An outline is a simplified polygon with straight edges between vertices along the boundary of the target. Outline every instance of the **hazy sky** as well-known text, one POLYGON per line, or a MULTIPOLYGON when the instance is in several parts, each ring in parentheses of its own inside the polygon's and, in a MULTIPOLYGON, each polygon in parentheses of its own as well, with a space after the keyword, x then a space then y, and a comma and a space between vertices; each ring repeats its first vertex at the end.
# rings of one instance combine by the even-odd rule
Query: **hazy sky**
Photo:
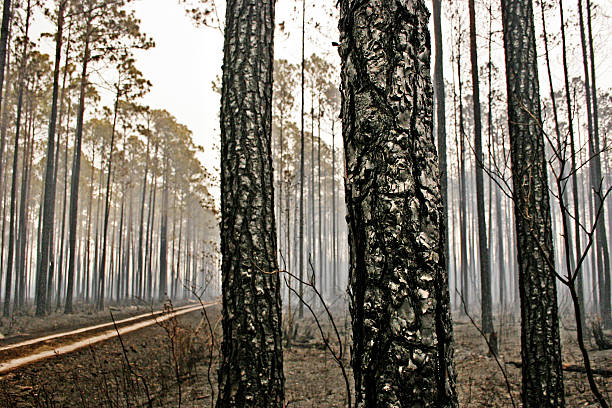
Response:
POLYGON ((192 130, 196 143, 205 147, 204 160, 208 167, 216 158, 212 151, 213 144, 218 142, 218 127, 219 95, 212 90, 211 83, 221 71, 223 39, 219 30, 195 27, 177 0, 139 0, 133 6, 141 22, 142 31, 153 37, 157 45, 152 49, 137 54, 138 67, 153 84, 151 91, 144 99, 144 103, 154 108, 164 108, 192 130))
MULTIPOLYGON (((141 20, 142 31, 153 37, 157 46, 149 50, 137 53, 137 66, 153 84, 151 92, 145 96, 144 103, 154 108, 166 109, 193 131, 195 142, 206 149, 202 159, 208 168, 218 167, 218 156, 212 147, 219 142, 218 117, 220 96, 212 90, 211 83, 221 71, 223 38, 219 30, 203 27, 195 27, 178 0, 136 0, 131 6, 141 20)), ((337 26, 337 12, 334 8, 335 0, 307 0, 307 28, 306 58, 314 52, 339 65, 338 53, 330 43, 338 39, 337 26), (313 29, 316 24, 319 28, 313 29)), ((284 58, 298 64, 301 54, 301 8, 297 0, 282 0, 276 2, 275 58, 284 58), (280 23, 284 23, 285 31, 278 29, 280 23)), ((607 89, 612 86, 612 48, 609 44, 609 39, 612 34, 612 24, 604 24, 611 20, 606 14, 612 9, 612 0, 600 0, 599 14, 604 16, 594 27, 596 38, 598 78, 600 87, 607 89)), ((551 41, 552 54, 555 82, 561 84, 562 75, 558 41, 551 41)), ((579 47, 570 41, 572 75, 581 74, 579 47)), ((568 9, 573 10, 567 16, 574 41, 578 41, 575 31, 575 4, 568 4, 568 9)), ((549 18, 548 28, 550 33, 558 33, 558 16, 553 11, 549 18)), ((447 60, 450 56, 450 27, 443 19, 447 60)), ((55 31, 53 26, 44 17, 37 20, 39 31, 55 31)), ((484 41, 488 27, 488 19, 479 18, 480 41, 484 41)), ((500 36, 495 46, 502 52, 497 52, 498 66, 503 67, 503 54, 500 36)), ((53 53, 52 39, 45 39, 43 43, 43 51, 53 53)), ((448 61, 445 67, 446 80, 450 81, 452 73, 448 61)), ((486 50, 480 49, 480 65, 485 63, 486 50)), ((548 96, 547 83, 541 80, 542 94, 548 96)), ((539 10, 536 10, 536 25, 540 31, 539 10)), ((330 136, 324 133, 323 139, 331 143, 330 136)), ((223 8, 224 0, 216 0, 223 8)), ((296 98, 296 108, 299 108, 299 98, 296 98)), ((546 73, 542 65, 541 75, 546 73)), ((481 6, 479 13, 485 13, 481 6)), ((219 15, 225 15, 222 8, 219 15)), ((446 11, 443 17, 449 17, 446 11)))
MULTIPOLYGON (((202 159, 210 170, 211 166, 218 167, 218 156, 212 147, 219 144, 219 128, 218 117, 220 96, 212 90, 211 83, 221 73, 223 42, 223 38, 219 30, 205 27, 195 27, 177 0, 138 0, 132 6, 141 20, 141 30, 154 38, 156 46, 152 49, 137 54, 138 67, 153 84, 152 90, 144 99, 144 103, 154 108, 162 108, 167 110, 193 131, 195 142, 205 147, 205 153, 202 159)), ((276 13, 276 23, 284 22, 289 31, 295 32, 297 36, 291 37, 277 29, 275 35, 275 58, 285 58, 297 63, 301 54, 301 40, 298 34, 301 24, 301 10, 295 10, 296 1, 277 2, 276 13)), ((333 24, 331 30, 324 30, 325 33, 310 34, 306 48, 306 57, 313 52, 334 56, 338 59, 336 50, 331 44, 332 40, 336 40, 335 24, 323 10, 320 5, 310 4, 306 14, 317 15, 317 23, 325 20, 325 24, 333 24)))

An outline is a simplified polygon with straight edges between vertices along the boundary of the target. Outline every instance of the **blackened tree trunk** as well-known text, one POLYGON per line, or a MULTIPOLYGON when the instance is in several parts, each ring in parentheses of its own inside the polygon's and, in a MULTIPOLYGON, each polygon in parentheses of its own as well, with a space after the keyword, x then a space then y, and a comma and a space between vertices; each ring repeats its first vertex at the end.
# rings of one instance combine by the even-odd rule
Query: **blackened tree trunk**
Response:
MULTIPOLYGON (((0 187, 4 191, 4 154, 6 142, 6 116, 8 111, 3 103, 4 97, 6 94, 6 88, 4 87, 5 79, 8 85, 10 82, 10 57, 11 53, 10 46, 11 30, 11 21, 13 13, 14 4, 11 4, 11 0, 4 0, 3 7, 3 16, 0 31, 0 112, 2 112, 2 122, 0 134, 0 187)), ((1 247, 4 249, 4 245, 1 247)))
MULTIPOLYGON (((593 43, 592 31, 591 0, 586 0, 588 45, 589 45, 592 100, 592 114, 593 138, 592 147, 593 147, 591 167, 592 171, 593 179, 596 184, 592 186, 599 193, 594 196, 596 211, 600 211, 597 223, 597 252, 600 258, 603 262, 603 268, 599 268, 600 280, 600 306, 604 327, 608 329, 612 329, 611 291, 610 278, 611 280, 610 267, 610 260, 605 223, 605 210, 602 200, 602 196, 605 192, 602 187, 601 152, 601 146, 599 140, 599 115, 598 108, 594 50, 593 43)), ((580 20, 582 25, 582 11, 580 11, 580 20)))
MULTIPOLYGON (((299 230, 297 238, 299 243, 298 254, 299 263, 298 267, 299 273, 299 297, 303 297, 304 265, 304 247, 303 243, 304 239, 304 162, 305 148, 304 144, 305 140, 304 128, 305 102, 305 19, 305 0, 302 0, 302 44, 301 67, 301 125, 300 130, 301 134, 300 139, 300 171, 299 220, 299 230)), ((298 308, 298 318, 303 319, 303 302, 299 301, 298 308)))
POLYGON ((24 147, 23 163, 21 177, 21 186, 19 216, 19 227, 18 225, 19 237, 17 242, 16 263, 16 283, 14 305, 21 308, 25 303, 26 291, 27 259, 26 254, 28 239, 28 201, 30 188, 30 180, 33 156, 33 134, 34 108, 30 102, 27 107, 28 113, 26 116, 26 135, 24 147))
POLYGON ((459 147, 458 151, 459 163, 459 186, 460 190, 459 201, 460 233, 460 247, 461 253, 460 257, 461 263, 461 300, 463 304, 461 308, 461 313, 469 314, 470 297, 469 288, 468 264, 469 262, 467 244, 469 239, 468 235, 467 220, 468 216, 467 203, 467 195, 465 167, 466 162, 465 149, 465 137, 463 99, 463 85, 461 77, 462 68, 461 63, 461 35, 458 42, 457 65, 457 72, 459 95, 459 147))
POLYGON ((433 92, 429 70, 430 64, 429 14, 424 1, 365 1, 341 0, 340 5, 340 53, 342 61, 342 114, 346 161, 346 197, 348 212, 350 255, 351 314, 353 322, 353 346, 352 365, 355 379, 356 407, 458 407, 455 383, 451 322, 443 240, 443 212, 439 182, 439 169, 432 130, 433 92))
MULTIPOLYGON (((29 39, 28 34, 30 14, 31 8, 28 0, 26 24, 26 32, 22 55, 19 72, 19 86, 17 107, 15 139, 14 141, 12 179, 10 199, 9 230, 7 268, 5 286, 5 293, 3 311, 3 316, 9 316, 10 310, 10 306, 11 290, 15 249, 16 198, 19 143, 21 128, 21 120, 23 105, 24 88, 25 84, 24 73, 29 39)), ((27 159, 24 153, 24 161, 27 159)))
POLYGON ((55 147, 55 135, 58 107, 60 66, 63 37, 64 15, 67 4, 67 0, 61 0, 58 9, 58 18, 57 25, 55 59, 53 77, 52 101, 48 132, 47 151, 47 158, 45 172, 43 196, 42 202, 43 208, 42 233, 40 255, 40 262, 37 266, 36 285, 36 316, 44 315, 48 307, 47 296, 51 294, 46 292, 47 283, 52 237, 54 222, 55 200, 55 159, 54 155, 55 147))
POLYGON ((10 28, 9 30, 12 14, 12 9, 11 0, 4 0, 3 7, 2 22, 0 30, 0 108, 2 105, 4 93, 4 88, 5 70, 7 63, 8 42, 10 33, 10 28))
POLYGON ((219 396, 216 408, 235 407, 284 407, 284 384, 281 330, 281 302, 277 258, 277 244, 274 214, 273 172, 271 154, 272 92, 274 12, 274 0, 259 1, 231 0, 227 2, 221 108, 221 231, 223 318, 222 360, 219 372, 219 396))
MULTIPOLYGON (((153 289, 152 262, 153 235, 155 223, 156 196, 157 188, 157 178, 154 172, 153 175, 153 181, 150 195, 149 196, 149 208, 145 247, 145 275, 146 283, 144 287, 145 289, 145 299, 148 301, 152 299, 153 289)), ((157 148, 156 146, 154 157, 154 162, 157 162, 157 148)))
POLYGON ((522 398, 526 407, 564 407, 564 401, 555 276, 553 270, 554 264, 549 197, 541 116, 533 10, 532 0, 502 0, 502 15, 504 35, 512 173, 513 178, 519 276, 519 291, 521 307, 521 346, 523 386, 522 398))
MULTIPOLYGON (((567 59, 567 51, 565 27, 565 23, 562 0, 559 0, 560 25, 562 44, 562 57, 564 73, 565 98, 566 102, 567 120, 571 160, 571 173, 573 196, 573 202, 574 208, 573 212, 574 224, 575 248, 575 259, 578 260, 582 253, 581 240, 581 231, 580 229, 581 221, 579 201, 579 193, 578 189, 576 155, 574 130, 572 109, 571 90, 569 80, 570 80, 567 59)), ((585 315, 585 308, 583 284, 583 268, 580 268, 576 277, 577 286, 576 290, 580 306, 580 321, 586 322, 585 315)), ((585 330, 586 324, 582 329, 585 330)))
POLYGON ((86 26, 85 41, 80 82, 79 107, 78 105, 73 165, 71 177, 71 184, 69 214, 69 236, 68 249, 69 253, 68 264, 68 282, 65 307, 65 313, 70 314, 73 310, 73 294, 77 252, 76 254, 76 248, 79 188, 81 153, 85 104, 86 88, 88 80, 88 64, 90 60, 90 48, 91 20, 88 16, 86 26))
POLYGON ((332 120, 332 147, 331 151, 332 157, 332 176, 331 174, 332 182, 332 295, 336 295, 338 292, 337 267, 337 219, 336 196, 336 188, 335 184, 336 180, 336 162, 335 139, 335 120, 332 120))
POLYGON ((168 295, 167 291, 167 283, 168 259, 167 255, 168 251, 168 238, 167 234, 168 224, 168 201, 169 197, 168 174, 168 157, 169 153, 168 148, 166 144, 164 155, 164 165, 162 203, 162 208, 160 232, 159 283, 158 299, 162 300, 168 295))
POLYGON ((474 0, 469 0, 470 40, 470 47, 472 79, 474 121, 474 146, 476 161, 476 197, 480 264, 482 329, 484 333, 488 333, 493 332, 492 303, 490 266, 488 242, 487 238, 485 217, 483 173, 482 132, 481 109, 480 101, 479 78, 479 72, 477 50, 475 7, 474 0))
POLYGON ((138 298, 139 297, 143 296, 143 283, 144 269, 143 264, 144 260, 143 249, 144 219, 144 213, 146 198, 146 191, 149 168, 149 155, 151 139, 150 134, 147 134, 147 142, 145 168, 142 189, 139 224, 138 241, 138 269, 137 288, 135 292, 138 298))
MULTIPOLYGON (((105 209, 104 214, 102 248, 98 280, 99 284, 97 302, 98 310, 104 310, 106 271, 106 262, 107 242, 108 228, 110 212, 110 206, 112 191, 112 168, 114 152, 114 148, 118 110, 120 94, 119 88, 116 89, 116 97, 114 105, 114 111, 109 152, 107 171, 106 189, 105 196, 105 209)), ((112 296, 112 287, 109 296, 112 296)), ((108 269, 112 272, 112 267, 108 269)))
MULTIPOLYGON (((62 217, 60 233, 60 240, 61 238, 58 262, 58 273, 60 276, 64 267, 64 255, 65 237, 66 207, 67 197, 68 153, 68 138, 70 118, 70 102, 68 102, 68 109, 66 125, 66 140, 64 148, 64 185, 62 203, 62 217)), ((64 86, 62 92, 64 94, 65 86, 65 81, 67 72, 67 65, 65 65, 64 80, 64 86)), ((63 113, 61 108, 60 109, 60 124, 63 113)), ((59 311, 60 303, 59 298, 57 306, 59 311)), ((68 59, 69 50, 67 50, 66 54, 68 59)), ((62 102, 64 99, 64 95, 62 95, 62 102)))
POLYGON ((435 47, 434 78, 434 82, 436 106, 436 124, 440 174, 440 186, 443 209, 443 216, 444 226, 443 235, 444 253, 447 254, 446 261, 446 268, 448 272, 449 260, 449 240, 447 228, 448 226, 448 194, 447 165, 446 116, 445 93, 444 75, 443 68, 443 42, 441 20, 441 0, 433 0, 433 16, 435 47))

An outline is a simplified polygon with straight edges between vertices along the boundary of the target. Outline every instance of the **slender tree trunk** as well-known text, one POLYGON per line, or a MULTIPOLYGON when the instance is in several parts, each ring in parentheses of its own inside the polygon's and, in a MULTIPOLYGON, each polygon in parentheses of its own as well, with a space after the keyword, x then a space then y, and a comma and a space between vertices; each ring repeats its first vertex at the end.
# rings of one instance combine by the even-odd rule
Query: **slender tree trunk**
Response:
POLYGON ((387 2, 382 9, 379 2, 342 0, 340 4, 340 52, 342 63, 342 114, 346 162, 346 197, 348 212, 350 259, 351 315, 353 322, 353 343, 352 364, 355 380, 356 407, 392 407, 396 406, 457 407, 453 361, 452 329, 449 306, 449 297, 443 238, 443 211, 439 182, 439 169, 432 130, 433 92, 429 71, 430 48, 428 26, 429 15, 424 0, 387 2), (380 46, 372 48, 374 42, 380 46))
MULTIPOLYGON (((11 56, 10 42, 12 37, 12 31, 10 21, 13 15, 15 5, 9 0, 5 0, 4 4, 2 25, 0 29, 0 110, 2 117, 0 128, 0 190, 5 190, 4 186, 5 178, 5 165, 8 165, 8 160, 4 155, 6 144, 6 138, 8 119, 9 108, 3 102, 3 98, 6 96, 8 87, 4 87, 4 83, 11 84, 11 78, 10 64, 11 56)), ((4 244, 1 248, 4 249, 4 244)))
MULTIPOLYGON (((311 156, 310 160, 311 170, 309 190, 310 200, 310 232, 308 262, 306 276, 309 276, 309 273, 312 273, 312 277, 316 282, 316 271, 314 271, 316 246, 315 233, 315 196, 314 192, 315 174, 314 168, 315 156, 314 116, 314 81, 313 79, 311 99, 311 156), (310 266, 311 262, 313 266, 312 271, 310 266)), ((314 74, 314 67, 313 69, 313 76, 314 74)))
MULTIPOLYGON (((19 86, 17 107, 16 128, 13 155, 13 168, 11 190, 9 222, 8 257, 7 262, 3 316, 9 317, 14 257, 15 245, 15 224, 17 175, 18 163, 19 141, 21 129, 21 121, 24 89, 25 85, 25 65, 27 56, 29 37, 28 35, 31 6, 30 0, 28 0, 26 23, 26 32, 22 55, 22 59, 19 72, 19 86)), ((26 156, 24 155, 24 161, 26 156)))
POLYGON ((506 296, 505 275, 505 268, 503 264, 504 256, 504 238, 502 214, 501 194, 496 188, 495 192, 496 212, 496 222, 498 230, 497 250, 498 254, 499 272, 499 296, 500 310, 505 313, 506 296))
POLYGON ((167 145, 164 154, 164 169, 163 182, 162 209, 160 231, 160 256, 159 260, 160 264, 159 271, 159 287, 158 298, 161 300, 168 296, 167 284, 168 260, 167 256, 168 248, 167 226, 168 222, 168 199, 169 195, 168 176, 168 156, 169 154, 167 145))
POLYGON ((321 294, 324 294, 323 285, 324 281, 323 260, 322 237, 322 224, 323 220, 322 216, 321 195, 321 149, 321 98, 319 94, 318 102, 317 129, 318 133, 317 150, 317 163, 318 171, 317 169, 318 183, 317 189, 318 211, 318 250, 317 254, 319 262, 319 289, 321 294))
MULTIPOLYGON (((181 250, 182 239, 183 217, 184 206, 181 206, 181 208, 179 220, 179 226, 178 247, 176 261, 176 272, 179 280, 181 275, 180 272, 181 250)), ((184 279, 182 279, 182 283, 184 287, 185 284, 184 279)), ((185 289, 183 287, 183 294, 185 289)))
MULTIPOLYGON (((450 254, 449 248, 448 221, 449 206, 448 201, 447 156, 446 147, 447 143, 446 138, 446 115, 445 92, 443 65, 443 39, 441 21, 441 0, 433 0, 433 16, 435 47, 434 78, 434 89, 436 105, 436 118, 437 122, 436 126, 440 172, 440 186, 443 209, 443 232, 444 254, 450 254)), ((446 269, 449 270, 449 255, 446 258, 446 269)))
MULTIPOLYGON (((304 263, 304 250, 303 246, 304 234, 304 155, 305 151, 304 146, 305 133, 304 135, 305 97, 305 40, 305 0, 302 0, 302 44, 301 67, 301 114, 300 118, 301 122, 300 133, 300 189, 299 230, 297 239, 299 246, 298 250, 299 256, 299 280, 300 278, 298 293, 299 297, 303 298, 304 263)), ((303 319, 303 302, 298 301, 298 318, 303 319)))
POLYGON ((77 122, 74 152, 73 166, 71 180, 70 208, 69 213, 69 250, 68 273, 68 283, 65 308, 65 313, 70 314, 73 310, 73 296, 75 272, 77 228, 80 169, 82 140, 86 90, 88 80, 87 75, 87 71, 90 55, 91 17, 87 16, 84 52, 83 56, 81 77, 80 82, 80 88, 79 105, 77 115, 77 122))
POLYGON ((337 266, 338 261, 337 258, 337 217, 336 194, 336 188, 335 184, 336 174, 336 162, 335 139, 335 120, 332 120, 332 192, 332 263, 332 293, 335 297, 338 291, 337 266))
POLYGON ((508 103, 512 173, 513 179, 519 274, 519 289, 521 305, 521 346, 523 386, 523 404, 528 407, 564 407, 564 401, 561 352, 559 333, 556 288, 548 187, 544 143, 541 118, 533 8, 531 0, 502 0, 502 14, 506 60, 508 103))
POLYGON ((40 256, 40 262, 37 266, 36 291, 37 292, 36 315, 40 316, 44 315, 49 306, 51 299, 47 300, 47 281, 50 258, 51 245, 54 221, 55 201, 55 185, 54 174, 55 162, 54 158, 55 144, 55 134, 57 118, 59 89, 59 80, 61 56, 63 41, 63 37, 64 15, 67 4, 67 0, 61 0, 58 9, 58 17, 56 39, 55 59, 53 76, 51 113, 49 122, 45 173, 44 180, 44 190, 42 200, 43 210, 42 233, 40 256))
POLYGON ((470 296, 468 270, 469 272, 468 263, 469 262, 467 244, 468 239, 467 220, 468 216, 467 209, 466 174, 465 173, 465 133, 464 126, 463 103, 461 73, 462 69, 461 64, 461 38, 459 41, 457 59, 457 70, 459 93, 459 161, 460 175, 459 173, 460 199, 459 203, 460 211, 460 218, 461 268, 461 294, 463 306, 461 309, 461 313, 469 314, 470 296))
MULTIPOLYGON (((153 179, 152 189, 149 198, 149 210, 147 228, 147 235, 145 245, 145 258, 146 278, 146 282, 145 289, 146 287, 145 299, 148 301, 152 300, 153 288, 152 261, 153 233, 155 225, 155 210, 156 204, 157 178, 153 174, 154 181, 153 179)), ((155 154, 155 158, 157 158, 157 148, 156 146, 155 154)))
POLYGON ((230 0, 227 5, 221 111, 221 242, 223 289, 223 325, 222 359, 219 371, 219 396, 216 407, 285 407, 281 326, 281 314, 280 281, 278 272, 271 147, 274 8, 273 0, 250 2, 243 0, 230 0))
MULTIPOLYGON (((592 116, 593 138, 592 147, 595 149, 591 152, 592 161, 590 164, 593 174, 593 181, 596 183, 591 186, 598 193, 594 195, 595 211, 600 211, 600 215, 597 223, 597 251, 603 262, 603 269, 599 268, 600 296, 600 304, 602 317, 605 328, 612 329, 611 288, 610 260, 605 221, 605 208, 603 204, 602 195, 606 193, 603 189, 603 183, 601 167, 601 146, 599 140, 599 125, 597 92, 594 51, 592 33, 591 0, 586 0, 587 18, 587 29, 590 58, 590 73, 592 97, 592 116)), ((581 31, 583 31, 583 21, 582 8, 580 8, 580 15, 581 31)))
MULTIPOLYGON (((104 310, 105 289, 106 263, 107 240, 110 209, 110 205, 112 190, 112 167, 114 151, 114 146, 119 99, 119 89, 117 89, 116 97, 114 107, 114 111, 111 135, 111 139, 109 149, 109 154, 107 174, 105 200, 105 204, 102 245, 102 250, 99 271, 99 275, 98 279, 99 283, 98 296, 98 310, 104 310)), ((112 268, 108 269, 112 271, 112 268)))
MULTIPOLYGON (((65 235, 66 230, 65 226, 66 216, 67 191, 68 177, 68 140, 71 111, 71 105, 68 101, 68 108, 66 124, 66 138, 64 154, 64 185, 62 203, 62 217, 60 238, 61 236, 60 248, 58 260, 59 273, 61 274, 64 269, 64 257, 65 235)), ((66 49, 66 61, 64 67, 64 73, 60 111, 60 123, 62 122, 63 114, 64 101, 68 68, 69 54, 69 48, 66 49)), ((59 300, 58 302, 58 310, 59 308, 59 300)), ((67 44, 70 45, 70 40, 67 44)))
POLYGON ((144 221, 144 211, 146 199, 146 191, 149 166, 149 153, 151 136, 148 134, 147 141, 146 156, 144 178, 143 177, 142 191, 139 226, 138 249, 138 281, 137 293, 139 297, 143 297, 143 283, 144 279, 143 256, 143 243, 144 221))
POLYGON ((488 243, 486 229, 484 199, 483 167, 484 165, 482 149, 482 128, 480 98, 479 77, 479 70, 477 52, 475 5, 475 0, 469 0, 470 38, 470 47, 472 79, 474 121, 474 146, 476 162, 476 193, 478 236, 480 261, 481 305, 482 329, 484 333, 491 333, 493 329, 491 285, 490 263, 488 243))
MULTIPOLYGON (((13 11, 13 6, 10 0, 3 0, 3 7, 2 22, 0 30, 0 109, 5 108, 3 103, 5 94, 4 84, 5 74, 9 75, 8 70, 9 65, 8 60, 8 55, 10 51, 8 46, 10 34, 10 27, 13 11)), ((0 164, 2 161, 3 150, 0 150, 0 164)), ((2 175, 0 172, 0 180, 2 175)), ((9 83, 8 79, 6 83, 9 83)))
POLYGON ((26 279, 29 269, 26 264, 27 260, 28 226, 28 216, 30 189, 30 181, 33 158, 34 128, 34 117, 35 107, 29 104, 29 125, 27 130, 24 151, 20 200, 19 221, 19 234, 17 258, 17 287, 15 291, 15 306, 22 307, 25 305, 25 299, 27 295, 26 288, 26 279))

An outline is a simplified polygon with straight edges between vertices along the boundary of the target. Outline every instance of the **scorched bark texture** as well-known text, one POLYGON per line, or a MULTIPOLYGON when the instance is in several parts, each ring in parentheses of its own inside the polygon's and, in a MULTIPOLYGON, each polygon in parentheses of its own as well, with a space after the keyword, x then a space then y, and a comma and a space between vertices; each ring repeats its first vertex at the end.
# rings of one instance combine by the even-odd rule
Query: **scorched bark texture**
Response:
POLYGON ((271 145, 274 0, 229 0, 227 4, 221 103, 221 241, 222 261, 223 325, 222 360, 219 372, 219 389, 218 408, 233 407, 282 407, 284 403, 284 384, 281 336, 281 314, 280 285, 276 255, 277 243, 275 228, 271 145))
POLYGON ((353 342, 352 365, 355 377, 356 407, 457 407, 447 275, 442 234, 444 230, 437 155, 432 130, 433 94, 430 73, 430 38, 428 30, 429 13, 423 0, 340 0, 340 53, 342 61, 342 115, 346 162, 346 196, 349 228, 351 313, 353 321, 353 342))
POLYGON ((510 133, 511 158, 519 272, 519 290, 521 306, 521 339, 523 402, 526 407, 564 407, 564 401, 555 276, 551 267, 554 263, 552 240, 551 220, 546 168, 544 139, 542 130, 535 36, 532 0, 502 0, 502 12, 507 80, 509 129, 510 133))

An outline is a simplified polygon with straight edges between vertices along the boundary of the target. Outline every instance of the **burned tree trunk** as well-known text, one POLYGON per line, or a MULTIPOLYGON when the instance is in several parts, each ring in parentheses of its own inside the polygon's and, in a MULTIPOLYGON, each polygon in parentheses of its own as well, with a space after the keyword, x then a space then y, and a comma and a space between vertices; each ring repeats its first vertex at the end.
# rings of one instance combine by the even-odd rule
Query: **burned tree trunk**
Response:
POLYGON ((512 173, 513 180, 519 275, 519 289, 521 308, 521 344, 523 387, 522 395, 525 406, 556 407, 564 406, 563 380, 562 376, 556 288, 550 211, 543 133, 541 125, 541 114, 532 0, 502 0, 502 11, 507 79, 508 104, 512 173))
POLYGON ((352 365, 355 379, 356 407, 457 407, 453 360, 452 332, 443 239, 443 212, 439 181, 439 169, 432 130, 433 92, 430 74, 430 40, 427 26, 429 15, 424 1, 399 1, 377 0, 363 1, 341 0, 340 5, 340 20, 342 72, 342 113, 346 163, 346 198, 348 211, 350 258, 351 315, 353 322, 353 346, 352 365))
POLYGON ((219 371, 219 396, 216 408, 235 407, 255 407, 268 408, 284 406, 284 383, 281 332, 281 302, 277 258, 277 244, 274 211, 273 174, 271 154, 272 92, 274 13, 274 2, 270 0, 263 1, 229 0, 227 4, 221 106, 221 228, 223 327, 222 359, 219 371))
POLYGON ((484 167, 482 148, 482 130, 480 96, 478 63, 476 33, 476 27, 475 4, 474 0, 469 0, 470 38, 470 48, 472 75, 473 105, 474 111, 474 147, 476 159, 476 193, 478 234, 480 265, 481 291, 481 312, 483 333, 491 333, 493 329, 491 284, 490 263, 489 250, 486 229, 484 199, 483 166, 484 167))

